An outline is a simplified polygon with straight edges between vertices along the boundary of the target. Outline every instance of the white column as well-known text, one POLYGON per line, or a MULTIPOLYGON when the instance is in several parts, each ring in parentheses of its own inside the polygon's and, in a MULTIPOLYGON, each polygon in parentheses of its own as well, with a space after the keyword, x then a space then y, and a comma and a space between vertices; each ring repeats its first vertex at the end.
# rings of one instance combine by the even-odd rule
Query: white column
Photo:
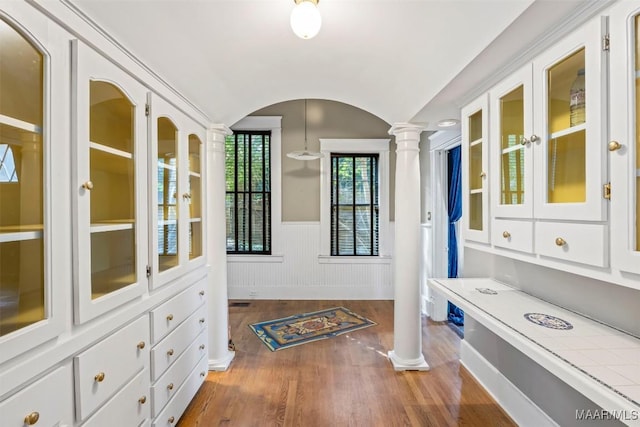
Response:
POLYGON ((396 371, 411 370, 428 370, 429 367, 422 354, 421 329, 421 313, 420 306, 421 298, 419 268, 421 250, 420 207, 420 183, 419 140, 423 127, 406 123, 396 123, 388 132, 396 137, 395 212, 394 285, 394 349, 387 354, 396 371))
POLYGON ((208 300, 209 322, 208 326, 209 340, 209 370, 224 371, 228 368, 236 353, 228 350, 228 305, 225 205, 226 188, 225 183, 225 136, 231 133, 230 129, 223 125, 214 125, 207 131, 206 156, 206 229, 207 259, 209 272, 208 285, 208 300))

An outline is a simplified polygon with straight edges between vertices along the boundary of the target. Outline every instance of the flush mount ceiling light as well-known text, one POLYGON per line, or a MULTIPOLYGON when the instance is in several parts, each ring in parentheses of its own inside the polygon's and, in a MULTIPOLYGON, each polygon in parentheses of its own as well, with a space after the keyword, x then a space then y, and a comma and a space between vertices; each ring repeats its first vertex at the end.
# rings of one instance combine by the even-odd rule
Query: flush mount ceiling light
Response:
POLYGON ((305 98, 304 107, 304 151, 295 151, 287 153, 287 157, 292 158, 298 160, 308 161, 309 160, 315 160, 324 157, 323 153, 317 152, 312 152, 308 151, 307 144, 307 101, 305 98))
POLYGON ((456 126, 459 122, 459 120, 455 119, 443 119, 438 122, 438 126, 441 127, 451 127, 456 126))
POLYGON ((294 33, 299 37, 305 39, 310 39, 317 35, 320 29, 322 19, 319 11, 317 7, 319 0, 293 0, 297 4, 292 11, 290 19, 290 23, 294 33))

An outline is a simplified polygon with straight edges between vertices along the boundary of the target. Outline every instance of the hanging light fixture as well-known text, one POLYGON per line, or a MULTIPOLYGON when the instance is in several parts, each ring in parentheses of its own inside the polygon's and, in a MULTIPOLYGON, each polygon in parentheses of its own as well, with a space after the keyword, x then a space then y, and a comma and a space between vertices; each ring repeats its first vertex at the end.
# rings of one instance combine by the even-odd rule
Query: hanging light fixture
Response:
POLYGON ((294 151, 287 153, 287 157, 292 158, 298 160, 308 161, 309 160, 315 160, 324 157, 323 153, 317 152, 312 152, 308 150, 307 143, 307 101, 305 98, 304 105, 304 151, 294 151))
POLYGON ((319 11, 317 7, 319 0, 293 0, 297 4, 292 11, 290 19, 290 23, 294 33, 299 37, 305 39, 310 39, 317 35, 321 27, 322 19, 319 11))

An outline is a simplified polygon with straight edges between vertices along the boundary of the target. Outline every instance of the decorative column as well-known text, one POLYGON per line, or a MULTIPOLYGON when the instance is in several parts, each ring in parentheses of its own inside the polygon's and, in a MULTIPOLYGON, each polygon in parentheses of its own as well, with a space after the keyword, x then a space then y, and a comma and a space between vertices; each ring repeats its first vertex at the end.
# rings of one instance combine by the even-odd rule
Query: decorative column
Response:
POLYGON ((421 250, 420 207, 420 180, 419 147, 420 134, 424 128, 417 125, 406 123, 395 123, 389 131, 396 139, 395 212, 394 285, 394 349, 387 354, 396 371, 411 370, 428 371, 429 367, 422 354, 422 336, 420 303, 421 299, 419 268, 421 250))
POLYGON ((208 293, 209 331, 209 370, 218 371, 226 371, 235 356, 235 352, 229 351, 228 346, 229 329, 228 322, 227 261, 226 246, 225 196, 226 192, 225 179, 225 136, 231 133, 230 129, 223 125, 214 125, 207 131, 206 156, 206 175, 207 185, 206 198, 207 262, 209 270, 208 293))

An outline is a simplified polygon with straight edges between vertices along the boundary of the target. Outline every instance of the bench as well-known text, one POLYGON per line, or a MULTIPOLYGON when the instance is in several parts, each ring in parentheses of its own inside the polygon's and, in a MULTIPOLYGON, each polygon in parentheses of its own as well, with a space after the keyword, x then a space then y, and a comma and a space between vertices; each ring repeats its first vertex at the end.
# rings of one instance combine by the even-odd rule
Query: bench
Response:
POLYGON ((491 279, 471 278, 467 279, 429 279, 428 286, 462 309, 469 316, 561 380, 627 425, 640 426, 640 339, 625 332, 553 304, 491 279))

